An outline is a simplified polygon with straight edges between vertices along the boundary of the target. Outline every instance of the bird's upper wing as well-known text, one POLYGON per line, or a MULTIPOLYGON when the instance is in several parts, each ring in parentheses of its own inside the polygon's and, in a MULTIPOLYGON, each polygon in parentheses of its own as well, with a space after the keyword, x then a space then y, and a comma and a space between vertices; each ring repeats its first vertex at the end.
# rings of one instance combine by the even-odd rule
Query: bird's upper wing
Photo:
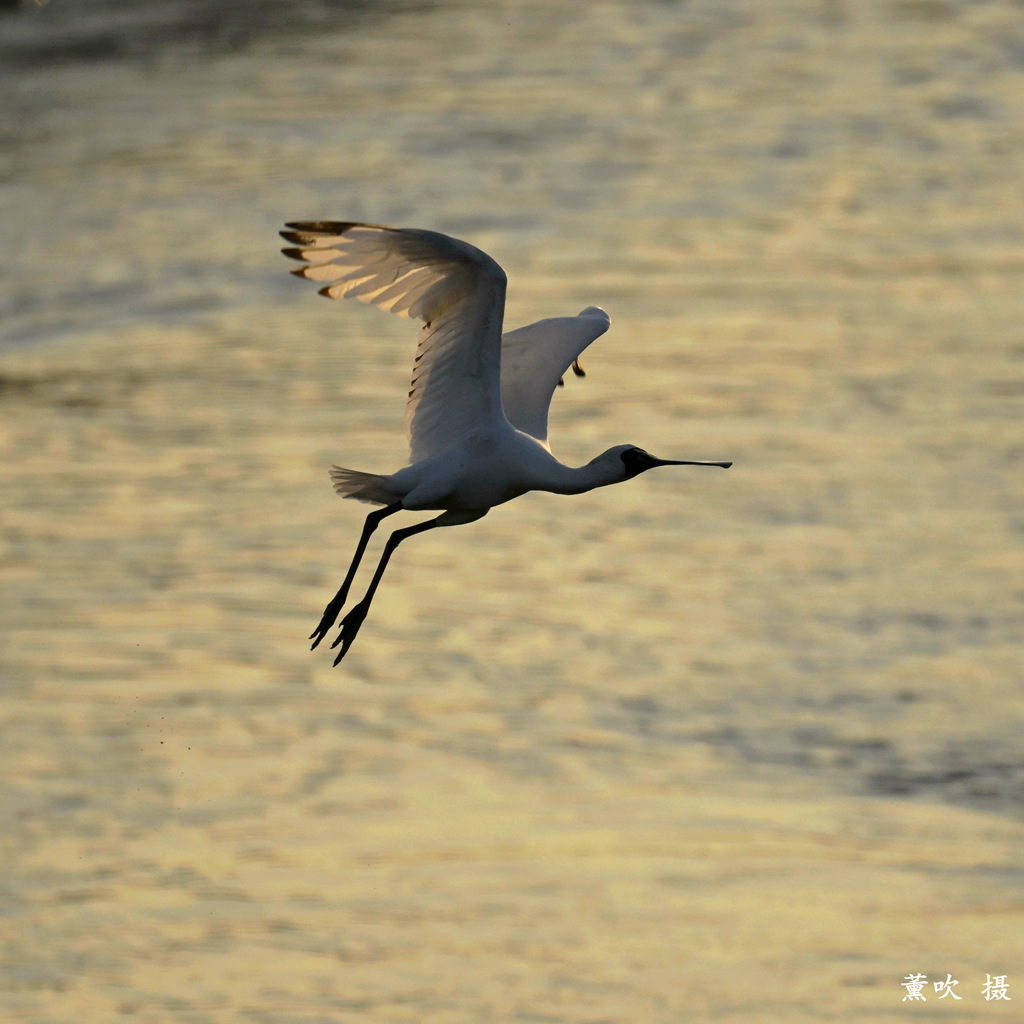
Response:
POLYGON ((471 431, 501 419, 500 386, 501 332, 506 285, 506 274, 494 260, 471 245, 436 232, 343 222, 294 222, 281 235, 299 247, 282 250, 286 255, 307 263, 293 273, 325 285, 319 293, 331 298, 351 297, 422 322, 406 409, 411 461, 417 462, 459 441, 471 431))
POLYGON ((502 339, 501 370, 501 397, 505 415, 512 425, 546 444, 548 411, 553 393, 567 371, 590 344, 608 329, 610 321, 608 314, 598 307, 589 307, 576 316, 546 319, 505 334, 502 339))

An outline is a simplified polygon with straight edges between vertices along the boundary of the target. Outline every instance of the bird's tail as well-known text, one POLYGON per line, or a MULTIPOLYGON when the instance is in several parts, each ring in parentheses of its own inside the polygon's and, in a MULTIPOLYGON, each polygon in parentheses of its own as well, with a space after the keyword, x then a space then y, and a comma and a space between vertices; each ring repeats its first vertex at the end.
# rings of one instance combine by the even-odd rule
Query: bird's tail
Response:
POLYGON ((330 469, 330 475, 335 491, 339 496, 377 505, 390 505, 400 500, 401 496, 389 489, 389 476, 372 474, 335 466, 330 469))

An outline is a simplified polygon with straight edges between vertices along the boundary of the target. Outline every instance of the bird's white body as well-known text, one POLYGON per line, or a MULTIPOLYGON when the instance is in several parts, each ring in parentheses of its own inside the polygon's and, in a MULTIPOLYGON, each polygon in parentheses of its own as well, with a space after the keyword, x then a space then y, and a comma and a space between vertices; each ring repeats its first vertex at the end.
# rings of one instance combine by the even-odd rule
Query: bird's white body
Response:
POLYGON ((622 479, 622 464, 617 454, 631 446, 625 445, 604 454, 585 466, 576 468, 568 467, 558 461, 544 444, 507 423, 492 429, 472 432, 458 445, 441 451, 390 475, 365 474, 336 467, 330 472, 337 490, 345 496, 384 505, 398 502, 407 510, 451 510, 484 512, 532 490, 564 494, 581 493, 622 479))
POLYGON ((632 445, 616 445, 582 467, 567 467, 552 456, 547 438, 548 410, 553 393, 570 367, 580 376, 579 355, 610 326, 609 316, 598 307, 589 307, 576 316, 548 319, 502 334, 506 276, 494 259, 469 244, 435 232, 347 222, 304 222, 291 224, 281 234, 299 247, 283 251, 306 264, 294 273, 325 284, 320 293, 330 298, 353 297, 422 322, 406 409, 411 465, 387 475, 334 467, 330 474, 339 495, 385 507, 369 515, 346 579, 314 633, 314 648, 334 623, 343 605, 369 537, 383 518, 401 510, 442 510, 436 519, 392 533, 365 598, 342 621, 338 662, 352 644, 393 549, 406 537, 433 527, 456 525, 479 519, 490 509, 534 489, 571 495, 628 479, 654 466, 672 464, 727 466, 731 464, 658 460, 632 445))

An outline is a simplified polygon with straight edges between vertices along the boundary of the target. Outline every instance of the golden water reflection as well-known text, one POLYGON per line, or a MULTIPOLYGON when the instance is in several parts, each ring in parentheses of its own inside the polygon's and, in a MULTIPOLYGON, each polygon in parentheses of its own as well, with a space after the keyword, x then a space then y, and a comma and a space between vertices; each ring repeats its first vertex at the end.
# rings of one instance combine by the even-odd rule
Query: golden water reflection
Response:
POLYGON ((8 870, 0 1006, 12 1021, 646 1021, 908 1019, 903 976, 958 977, 960 1020, 1008 1019, 1015 1004, 984 1001, 981 985, 1022 962, 1020 671, 1024 621, 1022 483, 1021 97, 1011 4, 721 5, 443 5, 303 38, 270 34, 226 53, 21 68, 4 128, 18 140, 4 174, 17 253, 0 287, 9 338, 0 358, 3 511, 3 853, 8 870), (368 309, 321 302, 287 277, 274 232, 286 218, 356 217, 456 231, 494 254, 509 271, 511 323, 603 305, 614 320, 551 417, 555 452, 574 464, 625 440, 667 457, 734 458, 730 473, 666 472, 576 498, 530 495, 471 525, 404 545, 342 670, 304 643, 347 563, 365 508, 335 500, 325 474, 332 461, 383 471, 402 465, 401 406, 413 344, 409 326, 368 309))

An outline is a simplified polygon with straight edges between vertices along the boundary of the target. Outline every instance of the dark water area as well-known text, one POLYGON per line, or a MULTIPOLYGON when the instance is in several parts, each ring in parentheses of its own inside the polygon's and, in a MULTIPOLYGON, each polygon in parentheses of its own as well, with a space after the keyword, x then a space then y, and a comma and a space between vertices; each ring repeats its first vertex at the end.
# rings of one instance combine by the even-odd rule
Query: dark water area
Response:
POLYGON ((197 59, 210 55, 236 53, 268 40, 286 46, 318 32, 338 30, 340 26, 361 27, 403 11, 430 10, 431 3, 394 0, 229 0, 153 2, 149 0, 53 0, 47 3, 14 0, 0 7, 0 67, 8 71, 81 63, 112 62, 148 62, 164 59, 197 59))

